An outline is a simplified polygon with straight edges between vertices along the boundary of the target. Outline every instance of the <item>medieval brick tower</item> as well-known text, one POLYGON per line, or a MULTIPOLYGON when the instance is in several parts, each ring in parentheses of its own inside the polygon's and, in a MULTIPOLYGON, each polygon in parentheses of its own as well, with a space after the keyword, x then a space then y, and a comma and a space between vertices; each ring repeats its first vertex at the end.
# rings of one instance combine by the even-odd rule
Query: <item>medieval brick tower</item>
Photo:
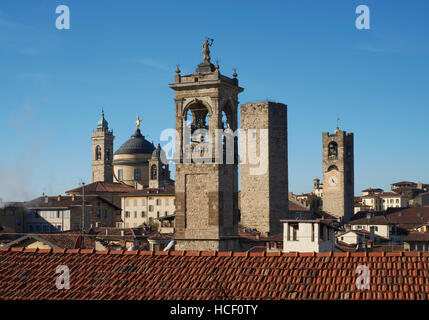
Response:
POLYGON ((93 131, 92 138, 93 161, 92 162, 92 182, 113 182, 113 167, 112 163, 113 153, 113 143, 114 139, 113 132, 109 131, 108 124, 104 117, 104 111, 102 111, 101 117, 99 121, 98 120, 97 130, 93 131))
POLYGON ((337 128, 333 134, 326 132, 322 133, 323 141, 323 210, 328 213, 342 219, 346 223, 354 213, 354 142, 353 133, 347 133, 337 128))
POLYGON ((210 62, 210 40, 206 40, 203 45, 203 62, 199 64, 194 74, 182 76, 178 67, 176 71, 175 83, 169 85, 175 92, 176 148, 175 154, 176 168, 175 182, 176 198, 176 241, 175 250, 208 250, 225 251, 238 250, 238 172, 237 139, 233 134, 237 128, 238 94, 244 90, 239 86, 235 71, 232 78, 226 77, 220 73, 218 64, 214 65, 210 62))
POLYGON ((287 130, 287 106, 283 103, 266 102, 252 103, 241 105, 241 200, 241 224, 246 227, 254 229, 266 234, 278 234, 284 230, 280 219, 287 219, 288 209, 288 153, 287 130))

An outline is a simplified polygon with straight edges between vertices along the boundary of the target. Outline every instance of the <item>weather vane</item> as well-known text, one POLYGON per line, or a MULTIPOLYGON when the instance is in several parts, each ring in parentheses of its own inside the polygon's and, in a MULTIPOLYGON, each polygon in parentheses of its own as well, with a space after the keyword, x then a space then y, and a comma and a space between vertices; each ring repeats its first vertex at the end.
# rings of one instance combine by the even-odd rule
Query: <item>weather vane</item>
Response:
POLYGON ((337 128, 339 128, 339 125, 340 117, 337 117, 337 128))

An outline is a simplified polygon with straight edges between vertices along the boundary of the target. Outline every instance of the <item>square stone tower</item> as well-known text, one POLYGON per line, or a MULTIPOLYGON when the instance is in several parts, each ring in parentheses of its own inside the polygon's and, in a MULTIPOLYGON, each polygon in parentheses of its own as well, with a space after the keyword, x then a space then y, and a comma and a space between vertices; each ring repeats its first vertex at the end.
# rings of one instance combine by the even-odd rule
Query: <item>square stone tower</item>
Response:
POLYGON ((323 209, 324 211, 341 219, 347 223, 354 213, 354 140, 353 133, 348 133, 337 128, 333 134, 326 132, 322 133, 323 143, 323 209))
POLYGON ((92 182, 113 182, 113 142, 114 140, 113 131, 109 131, 108 124, 104 117, 104 111, 102 111, 101 117, 99 121, 98 120, 97 130, 93 132, 91 139, 92 139, 93 160, 92 163, 92 182))
POLYGON ((203 45, 204 60, 193 74, 182 76, 178 67, 176 71, 175 83, 169 85, 175 92, 176 146, 175 152, 176 172, 175 178, 176 204, 176 222, 175 250, 202 250, 231 251, 238 250, 238 142, 234 133, 237 127, 238 94, 244 90, 239 87, 235 72, 232 79, 221 74, 218 66, 210 63, 210 43, 207 39, 203 45))
POLYGON ((262 102, 245 104, 241 105, 241 151, 240 155, 241 165, 241 224, 246 227, 253 228, 263 233, 274 234, 282 233, 283 225, 279 219, 287 219, 288 209, 288 152, 287 129, 287 107, 284 103, 262 102))

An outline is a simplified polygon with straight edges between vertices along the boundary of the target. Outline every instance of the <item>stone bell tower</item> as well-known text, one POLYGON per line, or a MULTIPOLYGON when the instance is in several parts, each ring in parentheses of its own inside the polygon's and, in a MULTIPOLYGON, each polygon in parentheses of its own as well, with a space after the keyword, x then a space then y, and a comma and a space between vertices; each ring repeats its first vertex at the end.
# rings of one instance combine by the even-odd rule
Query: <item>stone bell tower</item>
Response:
POLYGON ((238 94, 244 90, 239 86, 236 72, 232 79, 220 73, 218 64, 214 65, 210 62, 210 50, 213 40, 209 39, 203 43, 203 62, 199 64, 196 70, 193 74, 182 76, 178 67, 176 71, 175 82, 169 85, 175 92, 176 146, 175 160, 176 164, 175 188, 176 192, 176 250, 198 250, 233 251, 238 250, 238 174, 237 137, 233 134, 237 128, 238 94))
POLYGON ((323 141, 323 209, 324 211, 341 219, 346 223, 353 216, 354 212, 354 140, 353 133, 347 133, 341 130, 337 127, 333 134, 326 132, 322 133, 323 141))
POLYGON ((170 174, 169 167, 166 160, 166 156, 159 143, 157 147, 153 152, 151 159, 148 160, 149 168, 149 188, 161 188, 170 185, 170 174))
POLYGON ((113 142, 114 140, 113 131, 109 131, 108 124, 104 117, 104 111, 102 111, 101 117, 97 125, 97 130, 93 131, 92 138, 93 161, 92 162, 92 182, 113 182, 113 167, 112 163, 113 159, 113 142))

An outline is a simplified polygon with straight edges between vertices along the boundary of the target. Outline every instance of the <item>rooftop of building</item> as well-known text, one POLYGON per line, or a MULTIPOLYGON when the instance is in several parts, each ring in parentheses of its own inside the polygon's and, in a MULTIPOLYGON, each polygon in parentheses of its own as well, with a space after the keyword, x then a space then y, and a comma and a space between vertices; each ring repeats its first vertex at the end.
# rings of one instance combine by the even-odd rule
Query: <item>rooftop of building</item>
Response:
MULTIPOLYGON (((130 186, 123 183, 106 182, 102 182, 101 181, 97 182, 94 182, 90 184, 84 185, 83 189, 84 189, 85 194, 102 193, 104 192, 109 193, 120 193, 131 192, 135 191, 135 188, 130 186)), ((82 187, 78 187, 65 192, 67 193, 65 194, 81 194, 82 192, 82 187)))
POLYGON ((370 212, 360 212, 353 217, 349 224, 354 225, 386 225, 391 224, 395 225, 400 228, 407 230, 411 230, 417 227, 429 222, 429 206, 425 206, 421 207, 401 208, 391 208, 384 212, 378 212, 374 213, 370 212))
POLYGON ((105 203, 111 206, 116 210, 121 210, 121 208, 113 204, 113 203, 102 197, 97 195, 86 195, 83 197, 79 195, 75 195, 65 196, 60 195, 58 196, 43 196, 35 199, 26 203, 26 207, 29 209, 36 209, 49 208, 54 209, 58 208, 63 209, 69 209, 73 207, 80 206, 83 200, 85 201, 85 204, 95 201, 100 201, 105 203))
POLYGON ((309 253, 247 252, 123 251, 67 250, 8 248, 0 248, 0 299, 56 300, 91 299, 101 300, 122 299, 128 300, 141 299, 209 300, 220 299, 256 300, 265 299, 316 299, 320 300, 343 299, 350 300, 373 299, 381 300, 422 299, 429 299, 429 252, 343 252, 309 253), (370 266, 371 274, 370 290, 357 290, 356 283, 359 274, 355 269, 360 265, 370 266), (66 265, 70 270, 70 290, 59 290, 55 287, 58 275, 55 271, 59 265, 66 265))
POLYGON ((169 186, 157 188, 146 188, 138 190, 134 189, 134 191, 121 195, 124 197, 134 197, 152 195, 175 195, 175 186, 173 185, 169 185, 169 186))
POLYGON ((389 192, 372 193, 361 197, 364 198, 375 198, 392 197, 402 197, 402 195, 396 192, 392 191, 387 191, 389 192))

